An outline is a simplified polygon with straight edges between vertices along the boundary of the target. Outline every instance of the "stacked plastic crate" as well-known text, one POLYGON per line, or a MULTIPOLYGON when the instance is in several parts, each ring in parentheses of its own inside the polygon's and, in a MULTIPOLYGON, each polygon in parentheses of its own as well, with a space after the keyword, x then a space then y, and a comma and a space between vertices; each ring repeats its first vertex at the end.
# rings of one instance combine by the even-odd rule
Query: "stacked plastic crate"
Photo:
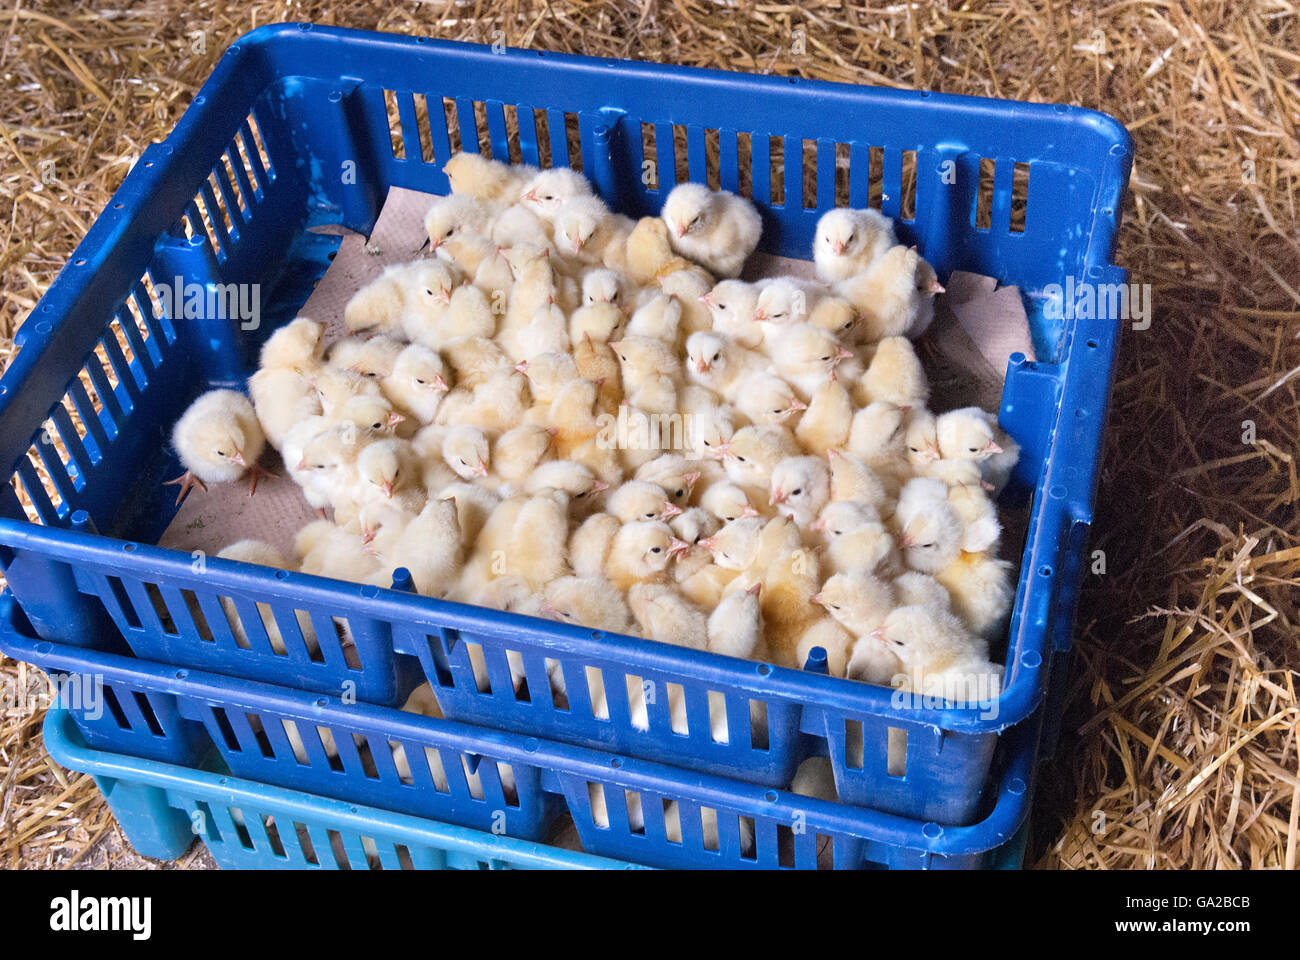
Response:
POLYGON ((1063 676, 1118 334, 1114 320, 1084 320, 1050 307, 1052 285, 1124 283, 1127 274, 1110 263, 1130 154, 1127 135, 1111 118, 1082 110, 512 51, 301 25, 263 27, 233 45, 166 142, 149 148, 20 332, 21 348, 0 386, 0 460, 14 478, 0 493, 0 558, 11 591, 0 607, 0 648, 103 693, 102 704, 70 703, 75 734, 56 716, 50 726, 75 767, 126 769, 158 808, 159 778, 196 777, 176 815, 211 795, 213 770, 321 805, 327 797, 378 811, 409 828, 411 817, 480 831, 486 861, 512 838, 531 845, 567 812, 586 853, 657 866, 968 867, 1014 859, 1042 729, 1053 730, 1053 690, 1063 676), (415 596, 400 579, 392 591, 213 559, 196 568, 188 554, 152 546, 175 514, 159 482, 176 469, 165 432, 201 389, 242 384, 261 341, 301 307, 339 243, 323 224, 369 232, 390 186, 444 194, 452 140, 512 162, 580 166, 611 206, 633 217, 655 212, 683 166, 691 179, 749 194, 764 215, 764 251, 805 258, 818 215, 837 203, 837 171, 848 171, 838 202, 879 206, 938 269, 991 274, 1025 292, 1038 361, 1011 357, 999 419, 1024 450, 1004 500, 1030 515, 999 698, 974 708, 910 703, 881 687, 736 659, 415 596), (169 317, 152 284, 178 276, 187 284, 258 283, 264 295, 261 328, 169 317), (794 770, 812 755, 830 759, 839 803, 788 793, 794 770), (447 719, 421 718, 396 709, 418 682, 430 681, 447 719), (564 672, 568 702, 546 697, 548 668, 564 672), (633 725, 631 701, 646 699, 649 729, 633 725), (516 689, 507 658, 519 657, 528 682, 516 689), (609 696, 603 710, 586 693, 598 678, 609 696), (680 696, 686 722, 667 709, 680 696))

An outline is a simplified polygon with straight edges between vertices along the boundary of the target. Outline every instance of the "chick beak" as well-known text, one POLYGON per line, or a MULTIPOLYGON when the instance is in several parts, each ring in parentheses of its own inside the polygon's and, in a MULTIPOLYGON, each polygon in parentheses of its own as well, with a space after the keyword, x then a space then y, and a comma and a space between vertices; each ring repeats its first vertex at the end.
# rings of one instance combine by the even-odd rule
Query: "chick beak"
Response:
POLYGON ((301 471, 307 469, 307 464, 305 459, 300 459, 295 469, 301 471))
POLYGON ((442 247, 445 242, 445 238, 440 238, 436 239, 431 239, 429 247, 431 253, 435 253, 442 247))
POLYGON ((393 495, 393 484, 389 481, 383 481, 380 486, 384 493, 385 497, 390 499, 393 495))
POLYGON ((915 546, 916 542, 915 538, 910 534, 905 533, 899 542, 899 546, 904 549, 905 549, 915 546))
POLYGON ((762 581, 756 581, 751 587, 747 589, 747 593, 755 596, 759 596, 762 589, 762 581))
POLYGON ((664 501, 661 514, 661 519, 668 519, 682 514, 682 510, 670 501, 664 501))
POLYGON ((362 543, 369 545, 374 539, 376 534, 375 530, 366 528, 368 529, 363 529, 362 536, 362 543))
POLYGON ((712 456, 717 459, 725 459, 731 455, 731 450, 730 443, 722 442, 712 447, 712 456))
POLYGON ((776 505, 785 503, 787 499, 787 495, 784 491, 777 489, 770 494, 769 505, 776 505))
POLYGON ((789 404, 788 408, 791 413, 807 410, 807 404, 806 404, 797 398, 792 398, 789 404))
POLYGON ((591 492, 596 493, 609 489, 609 485, 606 481, 597 480, 593 482, 591 492))
POLYGON ((756 309, 753 314, 753 320, 757 323, 765 322, 769 319, 766 311, 760 309, 756 309))
POLYGON ((853 352, 847 348, 841 347, 836 355, 836 359, 839 360, 848 359, 854 356, 853 352))
POLYGON ((845 249, 845 245, 843 241, 837 241, 833 241, 832 248, 836 255, 843 255, 845 249))
POLYGON ((835 460, 841 457, 842 453, 837 449, 832 447, 827 449, 827 454, 828 460, 835 460))
POLYGON ((828 381, 833 383, 838 381, 838 377, 833 366, 828 373, 828 381))
POLYGON ((440 375, 435 375, 432 385, 436 392, 445 392, 449 390, 449 386, 444 378, 440 375))
POLYGON ((699 545, 712 552, 717 545, 717 537, 709 537, 700 540, 699 545))
POLYGON ((580 253, 583 247, 583 240, 579 238, 574 238, 571 243, 572 250, 575 254, 580 253))
POLYGON ((696 369, 698 373, 706 373, 711 369, 711 365, 709 361, 701 359, 696 362, 696 369))
POLYGON ((241 450, 236 450, 234 453, 232 458, 235 463, 242 466, 247 465, 241 450))
POLYGON ((519 373, 527 375, 528 365, 528 361, 521 361, 515 365, 515 370, 519 373))
POLYGON ((482 477, 488 476, 488 465, 484 460, 480 458, 474 471, 475 475, 482 477))
POLYGON ((742 509, 741 515, 746 518, 757 517, 760 515, 758 510, 750 504, 746 504, 742 509))
POLYGON ((675 537, 670 539, 669 556, 673 557, 687 552, 691 549, 691 545, 685 541, 675 537))
POLYGON ((439 289, 438 300, 445 305, 450 303, 451 296, 450 292, 447 288, 443 287, 439 289))
POLYGON ((987 451, 992 454, 999 454, 1004 452, 1002 447, 991 439, 986 446, 987 451))
POLYGON ((678 224, 675 229, 676 236, 680 238, 684 237, 687 231, 686 225, 682 224, 678 224))
POLYGON ((886 640, 885 631, 884 627, 880 626, 870 631, 868 635, 877 640, 883 642, 886 640))
POLYGON ((825 605, 825 599, 822 593, 818 592, 810 598, 813 603, 820 605, 825 605))
POLYGON ((931 281, 929 288, 929 292, 933 294, 946 293, 946 288, 936 278, 931 281))
POLYGON ((820 532, 825 531, 825 521, 819 517, 811 523, 810 526, 813 531, 820 532))
POLYGON ((549 601, 544 601, 538 611, 544 615, 549 615, 555 613, 556 609, 549 601))
POLYGON ((702 294, 697 300, 707 306, 712 306, 714 302, 712 291, 702 294))
POLYGON ((931 442, 927 442, 924 457, 929 460, 937 460, 941 459, 941 454, 935 443, 931 442))
POLYGON ((702 474, 698 471, 693 471, 685 474, 683 478, 688 494, 692 491, 695 484, 702 474))
POLYGON ((557 436, 559 432, 559 428, 555 427, 548 427, 545 431, 549 437, 553 439, 557 436))
POLYGON ((393 410, 388 416, 387 421, 389 427, 395 427, 406 419, 405 416, 393 410))
POLYGON ((529 189, 522 195, 521 200, 532 202, 537 202, 537 195, 535 189, 529 189))

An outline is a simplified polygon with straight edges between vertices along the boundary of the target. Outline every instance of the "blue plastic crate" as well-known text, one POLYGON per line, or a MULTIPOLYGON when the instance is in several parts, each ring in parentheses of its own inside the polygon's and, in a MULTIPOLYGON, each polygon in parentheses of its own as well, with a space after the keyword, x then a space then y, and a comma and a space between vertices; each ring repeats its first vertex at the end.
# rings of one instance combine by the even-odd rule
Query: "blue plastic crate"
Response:
MULTIPOLYGON (((894 868, 967 869, 1013 864, 1022 847, 1038 728, 1037 718, 1018 726, 1010 736, 1006 767, 998 778, 995 803, 981 823, 960 828, 893 815, 587 749, 338 699, 35 639, 7 626, 0 630, 0 648, 56 675, 73 673, 134 690, 171 693, 181 714, 228 718, 233 726, 209 725, 220 760, 239 777, 373 807, 537 840, 566 808, 585 852, 651 866, 694 868, 894 868), (502 801, 497 771, 509 766, 520 785, 515 809, 502 801), (292 719, 308 748, 301 754, 273 724, 292 719), (413 774, 405 779, 391 761, 387 746, 401 743, 413 774), (422 758, 438 752, 446 783, 438 788, 422 758), (335 762, 327 758, 313 730, 325 730, 340 748, 335 762), (352 741, 361 736, 374 748, 367 764, 352 741), (593 813, 592 796, 603 797, 605 814, 593 813), (531 791, 522 786, 528 771, 538 771, 531 791), (476 775, 483 789, 476 797, 467 779, 476 775), (252 735, 257 725, 269 736, 252 735), (676 816, 677 831, 666 828, 676 816)), ((182 825, 174 816, 157 822, 149 834, 148 812, 134 828, 153 844, 176 846, 182 825)), ((113 724, 68 711, 82 731, 94 725, 106 739, 113 737, 113 724)), ((153 810, 160 798, 146 790, 132 801, 153 810)), ((157 761, 118 761, 153 770, 157 761)), ((6 597, 0 604, 11 617, 13 605, 6 597)))
POLYGON ((92 775, 132 846, 142 855, 165 860, 180 858, 198 836, 221 869, 637 869, 634 864, 329 799, 210 772, 91 748, 66 710, 49 710, 44 723, 44 743, 52 758, 62 766, 92 775))
POLYGON ((1054 320, 1047 309, 1051 284, 1125 282, 1127 273, 1110 262, 1131 155, 1127 133, 1110 117, 1086 110, 555 55, 289 24, 259 28, 231 47, 166 142, 149 147, 20 332, 22 347, 0 386, 0 462, 36 505, 29 517, 9 487, 0 488, 0 563, 27 617, 44 638, 78 645, 120 634, 143 657, 325 693, 349 689, 368 703, 395 704, 403 687, 403 654, 420 658, 447 714, 470 722, 623 753, 767 785, 783 785, 810 750, 829 752, 845 800, 928 820, 961 824, 976 815, 1000 733, 1030 717, 1042 699, 1055 654, 1068 648, 1118 334, 1115 320, 1054 320), (631 215, 655 212, 674 180, 674 128, 684 127, 689 178, 735 189, 744 178, 764 218, 763 250, 805 257, 818 214, 834 204, 836 146, 848 145, 850 202, 867 205, 873 146, 881 149, 882 207, 945 277, 953 268, 988 273, 1023 290, 1039 361, 1011 358, 1000 419, 1024 450, 1006 499, 1033 507, 1006 652, 1007 682, 994 712, 894 706, 889 690, 339 582, 213 560, 196 572, 188 554, 151 547, 175 513, 159 481, 177 470, 165 433, 198 390, 241 383, 261 342, 304 303, 339 240, 308 228, 333 224, 368 232, 390 186, 445 193, 450 140, 442 105, 455 104, 460 142, 477 150, 476 104, 494 157, 568 164, 566 122, 573 120, 581 142, 577 160, 611 205, 631 215), (153 316, 149 284, 178 276, 188 283, 260 283, 264 294, 261 330, 153 316), (634 729, 620 691, 643 682, 682 687, 690 729, 674 732, 662 696, 645 731, 634 729), (564 711, 543 696, 522 700, 506 678, 508 651, 523 658, 532 690, 545 690, 545 659, 559 660, 574 699, 564 711), (315 660, 298 640, 294 610, 306 611, 324 639, 334 618, 347 619, 358 639, 359 668, 328 642, 315 660), (890 728, 908 731, 908 774, 892 778, 884 766, 890 728), (603 671, 610 716, 595 716, 581 694, 587 668, 603 671), (1013 168, 1028 164, 1025 229, 1012 230, 1013 168), (272 607, 290 649, 277 656, 261 633, 258 602, 272 607), (233 598, 250 639, 237 645, 220 610, 221 597, 233 598), (814 142, 816 204, 803 203, 804 141, 814 142), (726 713, 733 736, 718 744, 710 734, 710 700, 726 713), (775 141, 783 145, 784 203, 772 203, 775 141), (473 678, 468 645, 480 646, 489 683, 473 678), (719 168, 710 171, 704 143, 718 130, 719 168), (69 450, 66 462, 42 437, 55 431, 69 450), (655 156, 642 157, 642 130, 655 130, 655 156), (646 158, 656 163, 656 190, 640 180, 646 158), (975 214, 981 191, 991 196, 987 224, 975 214), (77 378, 84 368, 100 400, 96 407, 77 378), (765 729, 749 737, 751 700, 765 729), (981 159, 994 160, 992 180, 981 185, 981 159), (399 121, 390 129, 385 97, 395 99, 399 121), (63 403, 75 407, 85 427, 77 431, 63 403), (43 485, 28 452, 51 476, 43 485))

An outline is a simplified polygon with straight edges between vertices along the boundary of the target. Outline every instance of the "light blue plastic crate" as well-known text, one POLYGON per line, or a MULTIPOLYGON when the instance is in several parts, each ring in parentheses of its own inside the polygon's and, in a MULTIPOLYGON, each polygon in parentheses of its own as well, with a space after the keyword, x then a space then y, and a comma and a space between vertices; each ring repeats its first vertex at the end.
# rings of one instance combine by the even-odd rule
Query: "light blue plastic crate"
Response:
MULTIPOLYGON (((9 626, 0 630, 0 650, 38 665, 55 677, 77 675, 89 690, 96 683, 112 684, 118 690, 170 695, 180 715, 203 718, 214 748, 194 765, 196 770, 228 770, 241 779, 469 827, 490 829, 526 840, 543 838, 567 810, 585 852, 651 866, 687 868, 904 869, 969 869, 1017 864, 1023 842, 1038 729, 1037 718, 1015 728, 1008 737, 1005 768, 998 771, 993 801, 981 822, 961 828, 898 816, 503 731, 482 729, 380 707, 35 639, 9 626), (513 806, 499 787, 507 767, 520 786, 513 806), (389 750, 400 743, 412 773, 406 777, 396 769, 389 750), (306 749, 298 752, 287 738, 284 721, 292 722, 306 749), (339 750, 331 761, 317 731, 326 731, 339 750), (426 758, 436 753, 444 780, 438 783, 426 758), (593 810, 593 797, 603 798, 604 815, 593 810)), ((109 741, 117 734, 117 719, 85 702, 67 711, 82 731, 92 728, 109 741)), ((138 736, 123 730, 125 749, 135 749, 138 736)), ((4 596, 0 610, 12 618, 14 605, 4 596)), ((166 835, 180 828, 174 823, 158 827, 166 835)), ((167 740, 165 729, 151 734, 167 740)))
POLYGON ((53 759, 64 767, 92 775, 132 847, 142 855, 167 861, 181 857, 198 836, 221 869, 637 869, 636 865, 534 842, 469 829, 223 775, 96 749, 88 745, 67 710, 49 710, 43 726, 45 746, 53 759))
POLYGON ((30 622, 44 638, 79 645, 121 636, 138 656, 324 693, 350 688, 365 702, 394 705, 408 684, 404 654, 421 662, 448 715, 474 723, 637 756, 766 785, 783 785, 811 751, 829 752, 842 798, 924 820, 962 824, 977 814, 1000 734, 1032 716, 1069 643, 1118 334, 1115 320, 1054 320, 1046 309, 1054 283, 1124 283, 1128 274, 1110 262, 1131 157, 1128 135, 1113 119, 1088 110, 548 54, 290 24, 261 27, 231 47, 166 142, 149 147, 19 333, 22 347, 0 385, 0 463, 36 505, 30 518, 9 486, 0 487, 0 565, 30 622), (577 126, 580 166, 614 207, 633 216, 656 212, 675 179, 674 130, 682 127, 689 178, 735 189, 745 180, 764 219, 763 250, 806 258, 816 218, 835 203, 837 145, 847 145, 850 202, 867 206, 873 175, 883 188, 882 208, 945 278, 954 268, 982 272, 1022 288, 1039 360, 1011 359, 999 417, 1024 450, 1004 502, 1032 507, 1006 654, 1007 680, 995 711, 901 708, 880 688, 501 613, 213 559, 196 572, 188 554, 151 547, 176 512, 159 481, 177 471, 166 433, 197 391, 242 382, 262 341, 301 307, 338 245, 337 236, 308 229, 331 224, 369 232, 390 186, 445 193, 450 140, 443 103, 456 106, 456 132, 466 149, 478 149, 477 107, 494 157, 569 164, 565 125, 577 126), (185 283, 259 283, 263 292, 262 328, 154 316, 146 284, 180 276, 185 283), (635 730, 620 691, 629 683, 680 684, 687 702, 688 733, 672 730, 664 696, 650 712, 650 730, 635 730), (544 696, 521 699, 507 679, 510 651, 524 661, 530 690, 546 690, 545 659, 559 661, 572 698, 564 710, 544 696), (892 778, 884 764, 890 728, 908 732, 908 775, 892 778), (582 694, 587 669, 603 671, 611 715, 596 717, 582 694), (352 667, 333 638, 333 617, 348 620, 362 663, 352 667), (254 605, 271 607, 289 649, 273 653, 254 605), (1012 229, 1015 165, 1028 169, 1023 230, 1012 229), (219 607, 221 596, 233 598, 251 643, 238 645, 219 607), (298 633, 295 609, 311 614, 322 649, 313 659, 298 633), (816 202, 804 203, 804 141, 814 144, 816 202), (711 698, 738 735, 721 744, 710 735, 711 698), (470 669, 469 644, 481 647, 491 687, 482 691, 470 669), (766 718, 765 736, 748 737, 751 700, 766 718), (704 148, 710 131, 717 131, 718 165, 712 170, 704 148), (69 451, 66 461, 44 440, 47 424, 69 451), (97 410, 78 379, 83 368, 103 403, 97 410), (641 182, 645 159, 659 172, 655 190, 641 182), (866 760, 860 769, 846 762, 861 740, 866 760), (644 157, 642 133, 654 129, 656 151, 644 157), (45 465, 51 484, 43 486, 28 453, 45 465), (385 97, 395 100, 399 122, 389 128, 385 97), (772 203, 772 183, 784 184, 784 203, 772 203), (78 411, 85 428, 76 430, 64 402, 78 411), (993 175, 981 181, 982 160, 994 160, 993 175), (976 216, 981 193, 991 219, 976 216))

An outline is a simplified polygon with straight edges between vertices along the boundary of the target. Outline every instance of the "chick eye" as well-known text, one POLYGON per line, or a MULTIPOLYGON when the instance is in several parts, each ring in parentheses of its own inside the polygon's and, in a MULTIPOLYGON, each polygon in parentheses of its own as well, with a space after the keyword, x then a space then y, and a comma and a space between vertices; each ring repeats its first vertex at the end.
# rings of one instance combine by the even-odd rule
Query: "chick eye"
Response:
POLYGON ((737 518, 734 516, 725 516, 727 517, 723 518, 729 522, 733 521, 737 518))
POLYGON ((421 385, 426 385, 426 380, 417 378, 417 383, 421 385))
POLYGON ((434 296, 434 292, 430 289, 426 287, 425 289, 425 293, 430 297, 434 296))
POLYGON ((970 453, 977 453, 979 452, 979 448, 973 447, 969 448, 968 447, 970 453))
POLYGON ((838 536, 842 535, 842 531, 838 530, 834 530, 833 533, 834 536, 838 536))
POLYGON ((820 359, 823 361, 827 361, 832 358, 828 355, 824 356, 823 355, 820 359))
POLYGON ((932 548, 936 545, 932 542, 933 543, 929 543, 920 545, 920 549, 928 549, 932 548))
POLYGON ((745 457, 741 456, 737 456, 738 461, 743 463, 748 461, 745 457))
POLYGON ((656 548, 652 548, 650 552, 653 554, 658 554, 662 552, 662 548, 658 547, 654 547, 656 548))
POLYGON ((832 609, 836 610, 840 610, 842 606, 838 605, 832 605, 832 609))
POLYGON ((444 237, 450 237, 454 232, 455 227, 451 227, 445 232, 444 237))
POLYGON ((698 544, 703 538, 703 533, 697 535, 695 539, 694 537, 693 543, 698 544))
POLYGON ((680 498, 685 495, 685 489, 680 489, 676 492, 675 497, 680 498))
POLYGON ((711 446, 710 442, 708 440, 704 440, 703 442, 705 446, 711 446))
POLYGON ((648 519, 652 519, 657 515, 653 511, 643 514, 648 519))
POLYGON ((372 428, 378 430, 378 429, 382 429, 382 424, 378 422, 376 422, 372 424, 372 428))
POLYGON ((849 236, 847 243, 851 243, 854 241, 855 237, 855 233, 851 233, 849 236))
POLYGON ((717 362, 720 358, 720 353, 715 353, 715 354, 712 359, 712 362, 717 362))
POLYGON ((802 488, 798 488, 791 492, 791 496, 799 496, 802 492, 802 488))
POLYGON ((908 448, 911 452, 918 453, 920 452, 919 448, 913 446, 909 446, 909 448, 908 448))
POLYGON ((467 466, 467 463, 464 458, 458 458, 460 463, 463 465, 467 466))

